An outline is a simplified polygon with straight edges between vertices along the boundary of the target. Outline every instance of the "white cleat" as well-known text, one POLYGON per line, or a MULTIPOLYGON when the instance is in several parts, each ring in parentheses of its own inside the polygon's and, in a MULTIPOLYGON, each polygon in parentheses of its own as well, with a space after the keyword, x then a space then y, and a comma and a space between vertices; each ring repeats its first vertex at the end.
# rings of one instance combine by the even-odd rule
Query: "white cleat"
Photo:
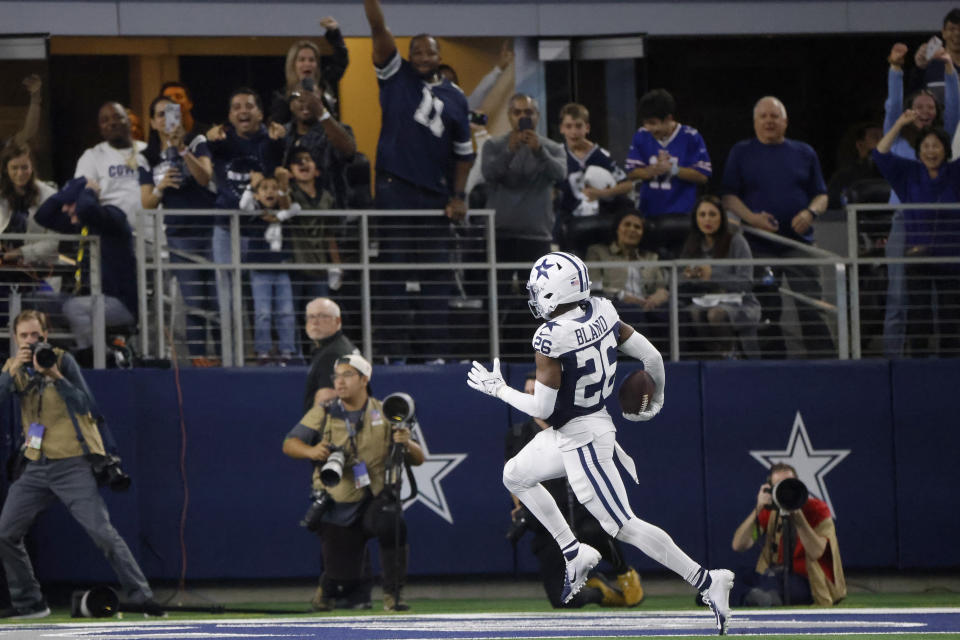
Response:
POLYGON ((601 558, 600 553, 591 546, 581 543, 577 555, 572 560, 566 561, 565 579, 561 597, 562 603, 568 603, 581 589, 587 581, 589 571, 598 564, 601 558))
POLYGON ((710 587, 701 593, 701 600, 709 607, 716 617, 718 635, 726 635, 728 622, 731 615, 729 603, 729 596, 734 580, 734 574, 729 570, 723 569, 709 570, 711 581, 710 587))

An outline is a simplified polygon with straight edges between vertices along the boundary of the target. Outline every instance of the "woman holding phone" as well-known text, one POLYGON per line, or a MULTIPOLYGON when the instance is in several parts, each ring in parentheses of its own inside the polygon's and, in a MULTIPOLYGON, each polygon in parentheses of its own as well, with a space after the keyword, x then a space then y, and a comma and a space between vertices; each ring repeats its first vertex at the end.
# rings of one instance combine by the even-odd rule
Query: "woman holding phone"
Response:
POLYGON ((326 16, 318 22, 326 30, 325 38, 333 53, 329 55, 322 55, 319 47, 313 41, 301 40, 293 43, 289 49, 286 57, 284 90, 276 92, 273 96, 270 108, 270 121, 285 123, 290 122, 291 116, 288 99, 291 92, 302 91, 312 93, 322 100, 326 109, 331 112, 334 118, 339 119, 338 89, 339 81, 343 76, 349 63, 349 55, 338 22, 332 17, 326 16))
MULTIPOLYGON (((138 158, 142 205, 144 209, 208 209, 214 207, 215 195, 211 189, 213 169, 211 155, 204 135, 196 135, 187 145, 179 105, 167 96, 158 96, 150 105, 150 131, 148 145, 138 158)), ((191 314, 189 310, 205 310, 211 306, 208 302, 215 294, 212 289, 213 275, 211 270, 190 269, 174 271, 188 311, 187 318, 187 344, 195 365, 209 364, 205 357, 206 322, 202 314, 191 314)), ((171 250, 170 260, 174 263, 193 263, 211 260, 212 230, 212 218, 172 214, 163 216, 168 246, 171 250)))

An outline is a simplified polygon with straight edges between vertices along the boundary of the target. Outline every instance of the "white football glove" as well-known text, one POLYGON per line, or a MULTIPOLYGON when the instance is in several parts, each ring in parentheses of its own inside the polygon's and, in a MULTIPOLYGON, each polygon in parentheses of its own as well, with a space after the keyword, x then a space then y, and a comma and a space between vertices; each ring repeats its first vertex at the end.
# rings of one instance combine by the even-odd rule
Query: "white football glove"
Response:
POLYGON ((493 359, 493 367, 490 372, 481 364, 477 361, 473 361, 473 367, 468 373, 468 377, 467 384, 472 388, 492 396, 496 397, 499 390, 506 385, 505 381, 501 373, 499 358, 493 359))
POLYGON ((637 422, 650 420, 659 413, 663 405, 663 397, 650 399, 649 406, 646 411, 634 414, 623 412, 623 417, 628 420, 637 422))

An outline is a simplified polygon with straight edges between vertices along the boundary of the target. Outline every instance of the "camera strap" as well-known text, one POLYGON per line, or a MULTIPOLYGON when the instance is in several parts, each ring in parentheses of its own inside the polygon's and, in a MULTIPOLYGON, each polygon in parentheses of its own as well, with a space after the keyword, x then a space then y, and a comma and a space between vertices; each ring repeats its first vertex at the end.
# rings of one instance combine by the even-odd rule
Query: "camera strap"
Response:
MULTIPOLYGON (((348 434, 348 438, 355 457, 359 457, 359 453, 356 441, 357 430, 349 417, 349 413, 343 405, 341 400, 338 397, 336 405, 338 415, 332 416, 328 412, 328 419, 331 417, 337 417, 343 420, 348 434)), ((361 426, 366 415, 369 402, 369 398, 364 404, 360 411, 360 416, 357 422, 361 426)))
POLYGON ((74 411, 72 409, 65 401, 66 408, 76 433, 77 439, 81 447, 84 456, 90 456, 90 451, 84 438, 74 411))

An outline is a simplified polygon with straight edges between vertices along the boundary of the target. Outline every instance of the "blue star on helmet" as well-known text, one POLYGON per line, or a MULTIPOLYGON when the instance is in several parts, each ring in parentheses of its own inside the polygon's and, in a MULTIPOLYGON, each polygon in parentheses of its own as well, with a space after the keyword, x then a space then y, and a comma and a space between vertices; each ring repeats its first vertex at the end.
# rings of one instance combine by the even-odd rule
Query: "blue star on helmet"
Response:
POLYGON ((551 267, 556 265, 549 263, 545 256, 541 263, 535 266, 537 273, 537 281, 541 276, 549 280, 549 276, 547 270, 551 267))
POLYGON ((551 331, 554 327, 558 326, 558 322, 552 321, 546 321, 543 326, 544 330, 551 331))

